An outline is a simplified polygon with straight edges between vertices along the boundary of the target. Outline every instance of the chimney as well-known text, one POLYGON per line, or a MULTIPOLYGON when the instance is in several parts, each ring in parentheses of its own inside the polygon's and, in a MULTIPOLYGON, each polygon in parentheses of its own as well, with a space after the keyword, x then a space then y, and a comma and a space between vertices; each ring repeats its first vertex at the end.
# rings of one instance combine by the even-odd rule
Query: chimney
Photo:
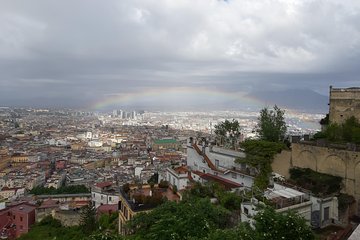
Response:
POLYGON ((206 142, 204 139, 202 142, 202 154, 205 155, 206 143, 206 142))

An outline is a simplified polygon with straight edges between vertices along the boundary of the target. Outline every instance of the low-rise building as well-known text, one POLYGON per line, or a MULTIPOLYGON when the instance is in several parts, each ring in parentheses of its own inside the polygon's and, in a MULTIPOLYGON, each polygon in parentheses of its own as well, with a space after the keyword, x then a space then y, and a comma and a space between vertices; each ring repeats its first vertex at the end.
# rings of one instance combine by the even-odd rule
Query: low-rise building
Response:
POLYGON ((91 194, 92 198, 92 202, 95 207, 97 208, 102 205, 109 204, 117 204, 119 201, 119 190, 114 186, 112 182, 102 182, 100 183, 96 183, 92 188, 91 194))
POLYGON ((181 146, 181 144, 176 141, 178 140, 175 139, 165 138, 163 139, 159 139, 155 140, 153 144, 152 145, 152 150, 156 151, 161 150, 170 149, 179 150, 181 146))
POLYGON ((172 168, 167 168, 166 171, 166 179, 172 186, 176 186, 177 190, 181 190, 186 188, 189 184, 191 179, 190 172, 186 166, 178 166, 180 167, 172 168))
POLYGON ((163 202, 164 197, 170 201, 179 201, 180 197, 178 194, 174 193, 172 189, 168 188, 162 188, 156 187, 152 188, 148 185, 143 185, 141 188, 131 187, 126 191, 122 188, 120 189, 119 209, 119 233, 123 235, 127 234, 126 230, 124 227, 127 221, 131 220, 135 215, 141 212, 151 211, 154 208, 163 202))
POLYGON ((1 191, 0 192, 0 198, 3 199, 9 200, 10 199, 14 199, 18 197, 24 196, 25 192, 25 189, 23 188, 13 188, 3 187, 1 191))
POLYGON ((30 229, 30 228, 35 222, 35 212, 36 206, 29 204, 25 203, 21 203, 16 205, 8 207, 4 209, 0 210, 0 228, 1 230, 0 235, 1 239, 16 238, 23 234, 27 233, 30 229))
POLYGON ((77 193, 75 194, 65 194, 45 195, 40 195, 36 196, 36 200, 39 200, 44 201, 49 199, 55 201, 56 201, 62 204, 66 203, 79 208, 88 204, 91 200, 91 193, 77 193))
MULTIPOLYGON (((264 199, 267 199, 279 213, 285 212, 290 210, 296 212, 306 220, 307 224, 312 226, 314 228, 325 227, 331 224, 338 223, 338 201, 336 197, 319 198, 312 195, 308 192, 302 192, 296 189, 275 183, 273 188, 268 188, 263 195, 264 199)), ((263 203, 253 197, 250 202, 245 202, 241 204, 241 221, 250 223, 252 226, 254 222, 253 218, 257 213, 259 211, 257 206, 263 203)))
POLYGON ((236 158, 245 158, 245 152, 231 150, 204 144, 201 146, 193 142, 191 138, 187 146, 187 167, 194 173, 198 173, 197 176, 192 175, 195 180, 209 181, 213 180, 227 183, 234 186, 239 186, 250 189, 253 186, 254 178, 257 174, 256 169, 246 164, 240 164, 236 163, 236 158))

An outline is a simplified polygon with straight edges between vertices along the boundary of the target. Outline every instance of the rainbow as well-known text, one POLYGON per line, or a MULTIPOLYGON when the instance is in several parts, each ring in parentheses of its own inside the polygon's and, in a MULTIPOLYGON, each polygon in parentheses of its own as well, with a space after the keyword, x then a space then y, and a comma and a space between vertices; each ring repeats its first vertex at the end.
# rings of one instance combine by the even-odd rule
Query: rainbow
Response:
POLYGON ((204 101, 212 102, 219 101, 233 101, 253 106, 264 106, 265 103, 247 95, 246 93, 242 92, 229 92, 217 89, 204 88, 198 87, 194 88, 186 87, 174 87, 168 88, 154 88, 144 89, 136 92, 124 93, 116 93, 104 95, 104 97, 92 103, 89 107, 90 110, 100 110, 114 105, 121 106, 125 106, 128 104, 139 102, 164 101, 171 100, 179 102, 179 98, 183 98, 192 97, 199 100, 204 101))

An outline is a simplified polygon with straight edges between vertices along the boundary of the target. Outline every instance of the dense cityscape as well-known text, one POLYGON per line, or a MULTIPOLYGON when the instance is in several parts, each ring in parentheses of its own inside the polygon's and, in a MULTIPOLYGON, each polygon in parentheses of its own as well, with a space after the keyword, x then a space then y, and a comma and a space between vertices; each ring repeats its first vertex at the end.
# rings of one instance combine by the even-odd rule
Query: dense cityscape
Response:
MULTIPOLYGON (((276 106, 272 109, 265 107, 259 113, 239 111, 187 112, 159 112, 114 110, 108 113, 79 111, 67 109, 47 109, 2 107, 0 111, 1 215, 2 228, 1 237, 7 239, 19 237, 23 239, 40 238, 38 227, 48 223, 71 228, 82 237, 84 227, 94 234, 86 236, 96 239, 106 230, 106 239, 121 239, 135 232, 137 237, 159 239, 158 232, 154 233, 157 237, 150 237, 143 229, 131 228, 132 221, 143 221, 140 213, 166 206, 164 201, 189 203, 198 197, 210 197, 212 204, 219 204, 233 215, 232 225, 247 223, 251 225, 248 231, 253 231, 261 221, 256 216, 268 213, 258 209, 261 204, 270 206, 281 215, 289 211, 298 214, 293 218, 306 223, 302 232, 310 240, 314 236, 306 225, 311 227, 320 238, 332 236, 341 238, 349 235, 356 225, 349 222, 358 211, 354 202, 358 191, 347 186, 340 192, 343 173, 337 159, 326 157, 327 161, 313 168, 315 154, 308 150, 309 145, 339 149, 339 144, 333 146, 330 140, 332 125, 326 127, 329 121, 343 123, 344 132, 348 123, 357 128, 356 118, 344 122, 343 118, 358 117, 358 110, 342 111, 345 97, 350 105, 357 104, 359 92, 357 88, 341 89, 331 89, 330 110, 328 115, 300 113, 282 110, 276 106), (104 218, 111 222, 111 227, 102 224, 104 218)), ((359 151, 356 145, 346 145, 341 151, 359 151)), ((357 130, 353 128, 350 141, 358 142, 357 130)), ((264 234, 270 236, 279 236, 285 233, 272 234, 269 228, 264 234)), ((52 230, 50 224, 45 233, 52 230)), ((210 239, 218 239, 210 234, 210 239)))
POLYGON ((16 240, 360 240, 360 27, 360 1, 350 0, 130 0, 108 0, 104 1, 70 0, 55 1, 43 0, 1 0, 0 5, 0 239, 16 240))

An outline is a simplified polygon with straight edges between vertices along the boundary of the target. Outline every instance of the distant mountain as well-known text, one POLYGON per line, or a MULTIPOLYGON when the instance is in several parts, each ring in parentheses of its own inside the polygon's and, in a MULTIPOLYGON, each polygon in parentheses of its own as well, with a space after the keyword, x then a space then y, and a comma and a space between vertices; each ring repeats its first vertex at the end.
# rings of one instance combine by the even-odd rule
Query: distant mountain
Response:
POLYGON ((263 102, 266 105, 272 106, 272 105, 276 104, 281 107, 305 111, 310 112, 315 112, 324 113, 328 112, 328 97, 320 94, 316 92, 309 89, 288 89, 290 90, 274 91, 258 91, 250 93, 248 96, 256 99, 263 102))

